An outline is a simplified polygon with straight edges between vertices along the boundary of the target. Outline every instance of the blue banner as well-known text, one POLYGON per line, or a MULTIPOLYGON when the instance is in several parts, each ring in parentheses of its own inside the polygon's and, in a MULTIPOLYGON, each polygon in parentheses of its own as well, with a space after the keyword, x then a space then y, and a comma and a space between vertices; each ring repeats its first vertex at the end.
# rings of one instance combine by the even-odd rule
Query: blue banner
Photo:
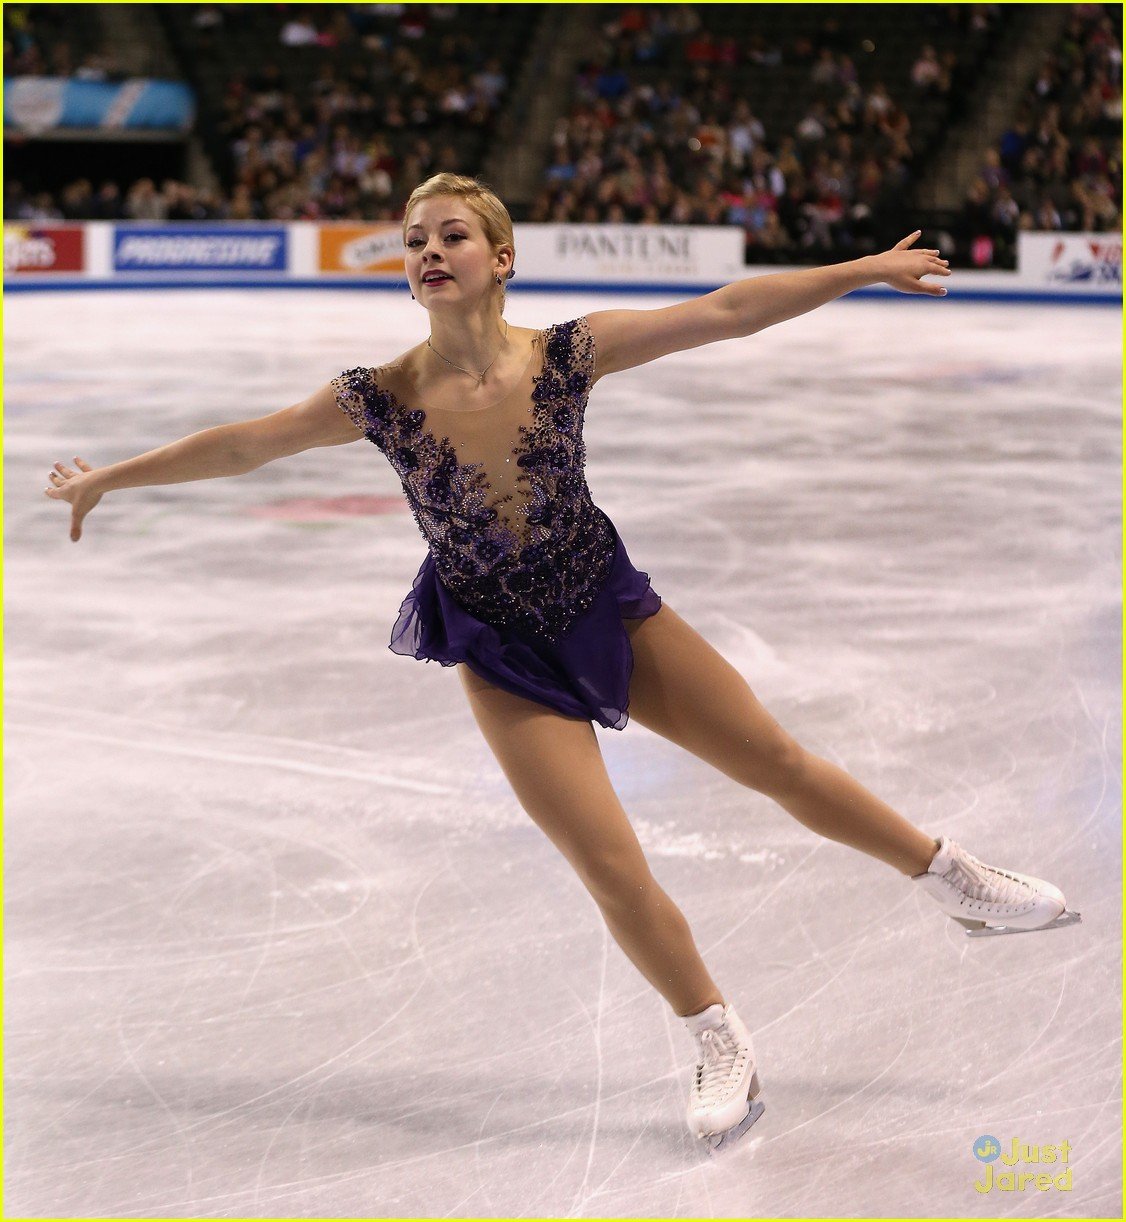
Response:
POLYGON ((286 268, 288 255, 288 234, 285 226, 195 226, 176 223, 158 227, 129 225, 114 227, 113 266, 117 272, 144 271, 165 272, 174 270, 283 272, 286 268))
POLYGON ((194 122, 195 104, 192 90, 184 83, 136 78, 118 83, 83 81, 57 77, 17 77, 4 80, 4 123, 6 128, 16 128, 29 134, 61 128, 188 131, 194 122))

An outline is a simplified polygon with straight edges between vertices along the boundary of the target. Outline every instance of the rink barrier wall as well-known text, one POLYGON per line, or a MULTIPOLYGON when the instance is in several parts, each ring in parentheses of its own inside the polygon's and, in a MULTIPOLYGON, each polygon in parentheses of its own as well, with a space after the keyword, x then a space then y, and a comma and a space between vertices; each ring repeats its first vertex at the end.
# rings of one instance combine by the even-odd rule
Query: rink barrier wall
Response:
MULTIPOLYGON (((179 291, 226 289, 285 290, 299 289, 407 293, 408 284, 365 280, 343 280, 337 281, 289 279, 285 281, 243 280, 204 281, 154 279, 128 282, 66 281, 6 284, 5 291, 13 293, 74 292, 110 292, 153 289, 179 291)), ((1104 294, 1080 294, 1055 291, 1025 292, 1015 290, 951 292, 945 300, 982 303, 1068 304, 1092 306, 1123 305, 1120 296, 1104 294)), ((667 295, 682 297, 713 291, 723 285, 678 285, 674 284, 648 285, 580 282, 524 283, 520 292, 597 292, 615 295, 667 295)), ((906 295, 891 289, 866 288, 851 291, 847 298, 895 300, 906 302, 930 299, 926 294, 906 295)), ((770 271, 801 270, 775 267, 770 271)))
MULTIPOLYGON (((180 223, 52 222, 5 224, 5 291, 25 291, 154 288, 257 288, 378 289, 407 292, 398 223, 180 223)), ((517 249, 515 291, 696 295, 742 279, 796 269, 777 265, 746 267, 742 262, 744 234, 739 226, 517 224, 513 229, 517 249), (535 278, 523 278, 521 267, 535 267, 535 278)), ((957 269, 948 300, 1122 304, 1122 238, 1119 234, 1029 233, 1019 235, 1017 272, 957 269)), ((864 298, 905 297, 881 285, 849 294, 864 298)))

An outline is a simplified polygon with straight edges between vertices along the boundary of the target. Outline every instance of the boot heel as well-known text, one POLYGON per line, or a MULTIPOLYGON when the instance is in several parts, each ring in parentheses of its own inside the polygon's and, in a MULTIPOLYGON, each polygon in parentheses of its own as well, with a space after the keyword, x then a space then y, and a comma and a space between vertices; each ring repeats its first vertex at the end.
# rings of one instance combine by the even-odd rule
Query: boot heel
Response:
POLYGON ((757 1067, 751 1078, 748 1096, 748 1100, 755 1100, 761 1091, 761 1087, 757 1067))

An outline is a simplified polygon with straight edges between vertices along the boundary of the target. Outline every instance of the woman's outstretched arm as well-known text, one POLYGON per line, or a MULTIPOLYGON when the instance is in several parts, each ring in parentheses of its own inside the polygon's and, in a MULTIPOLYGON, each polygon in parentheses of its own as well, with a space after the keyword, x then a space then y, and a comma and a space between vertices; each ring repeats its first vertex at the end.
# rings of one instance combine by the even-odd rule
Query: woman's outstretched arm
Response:
POLYGON ((340 444, 361 439, 363 434, 339 409, 331 385, 324 386, 303 402, 260 418, 209 428, 127 460, 97 468, 76 456, 77 471, 57 461, 49 475, 50 484, 45 495, 71 504, 71 541, 81 538, 83 520, 107 492, 126 488, 160 485, 244 474, 278 458, 316 447, 340 444))
POLYGON ((884 283, 902 292, 944 295, 945 289, 922 278, 931 275, 949 276, 948 262, 935 250, 909 249, 921 234, 917 230, 886 252, 830 266, 767 274, 737 281, 687 302, 655 310, 607 310, 586 315, 597 350, 596 377, 639 365, 668 354, 721 340, 748 336, 770 326, 815 309, 858 288, 884 283))

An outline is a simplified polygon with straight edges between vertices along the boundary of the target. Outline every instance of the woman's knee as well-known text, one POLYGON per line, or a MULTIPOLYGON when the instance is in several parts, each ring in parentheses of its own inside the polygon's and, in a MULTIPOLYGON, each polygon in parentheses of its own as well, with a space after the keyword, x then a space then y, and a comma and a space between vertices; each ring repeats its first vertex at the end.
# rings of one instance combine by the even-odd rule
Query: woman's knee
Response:
POLYGON ((791 791, 802 783, 809 755, 801 745, 778 726, 775 731, 744 743, 739 753, 741 761, 741 774, 738 778, 743 784, 765 794, 773 796, 791 791))
POLYGON ((623 849, 619 851, 601 851, 574 862, 577 871, 587 889, 601 908, 620 912, 640 910, 651 902, 656 884, 647 862, 640 850, 623 849))

